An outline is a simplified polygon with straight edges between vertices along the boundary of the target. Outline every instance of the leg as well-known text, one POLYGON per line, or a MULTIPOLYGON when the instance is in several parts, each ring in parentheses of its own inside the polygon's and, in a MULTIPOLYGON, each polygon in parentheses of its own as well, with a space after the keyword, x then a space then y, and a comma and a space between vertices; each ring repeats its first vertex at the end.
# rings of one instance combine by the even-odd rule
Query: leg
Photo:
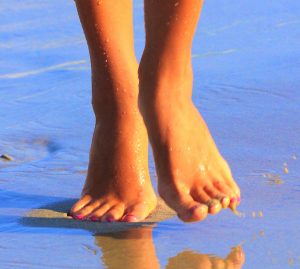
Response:
POLYGON ((177 212, 179 217, 185 221, 195 221, 204 219, 207 213, 215 214, 223 207, 235 207, 239 201, 240 191, 233 179, 229 167, 220 154, 203 119, 191 101, 193 73, 192 75, 191 52, 192 42, 203 0, 167 0, 161 1, 145 0, 146 44, 139 70, 140 87, 139 98, 140 107, 148 130, 148 134, 153 148, 159 182, 158 186, 160 194, 167 204, 177 212))
POLYGON ((72 207, 70 214, 77 219, 86 219, 108 221, 118 220, 131 221, 143 220, 155 208, 156 200, 149 176, 148 169, 147 133, 138 109, 138 92, 137 63, 134 51, 133 42, 132 17, 132 4, 130 0, 107 1, 85 0, 77 0, 76 5, 88 44, 90 54, 92 71, 92 101, 96 119, 95 128, 91 147, 88 174, 82 193, 82 198, 72 207))

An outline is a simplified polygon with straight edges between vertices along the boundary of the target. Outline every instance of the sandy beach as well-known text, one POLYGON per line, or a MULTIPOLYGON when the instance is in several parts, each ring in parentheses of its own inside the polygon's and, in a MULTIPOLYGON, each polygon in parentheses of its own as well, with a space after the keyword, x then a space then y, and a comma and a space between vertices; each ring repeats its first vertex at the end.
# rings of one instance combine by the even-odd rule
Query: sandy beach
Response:
MULTIPOLYGON (((234 215, 230 210, 226 210, 199 223, 185 224, 161 201, 153 214, 145 222, 134 224, 80 222, 66 216, 66 212, 79 196, 85 178, 88 161, 88 154, 94 121, 91 105, 90 65, 88 51, 73 1, 2 0, 0 6, 0 218, 0 269, 71 268, 113 268, 171 268, 175 269, 194 268, 220 268, 267 269, 300 268, 300 43, 300 2, 289 0, 263 1, 213 0, 205 2, 193 47, 194 86, 193 101, 204 117, 222 153, 231 165, 234 176, 241 189, 242 201, 239 208, 240 216, 234 215)), ((143 1, 137 0, 134 4, 134 25, 136 53, 140 57, 144 46, 143 1)), ((155 189, 157 185, 153 158, 150 152, 150 173, 155 189)))

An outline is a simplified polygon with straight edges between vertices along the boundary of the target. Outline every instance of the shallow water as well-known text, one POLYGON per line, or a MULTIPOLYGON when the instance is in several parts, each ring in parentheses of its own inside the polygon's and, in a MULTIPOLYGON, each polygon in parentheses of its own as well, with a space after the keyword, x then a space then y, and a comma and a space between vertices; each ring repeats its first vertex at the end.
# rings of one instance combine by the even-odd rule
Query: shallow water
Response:
MULTIPOLYGON (((64 222, 57 226, 51 219, 31 219, 26 216, 33 208, 50 208, 62 201, 69 201, 79 196, 86 170, 89 144, 94 121, 90 104, 90 73, 88 52, 73 2, 63 1, 1 0, 0 8, 0 155, 6 153, 15 159, 10 162, 0 161, 0 253, 0 268, 160 268, 221 268, 226 263, 229 268, 242 268, 238 265, 231 266, 237 251, 235 247, 241 246, 245 257, 243 268, 300 268, 300 54, 299 50, 300 22, 300 5, 298 1, 285 0, 267 1, 252 0, 240 1, 211 0, 205 3, 194 44, 193 59, 195 74, 193 100, 204 116, 222 152, 231 165, 236 179, 242 189, 242 202, 239 210, 244 214, 240 219, 227 210, 197 224, 183 224, 176 217, 151 225, 127 228, 123 231, 100 234, 84 227, 72 228, 64 222)), ((134 1, 136 52, 141 55, 144 42, 141 1, 134 1)), ((154 165, 151 158, 150 171, 155 185, 154 165)))

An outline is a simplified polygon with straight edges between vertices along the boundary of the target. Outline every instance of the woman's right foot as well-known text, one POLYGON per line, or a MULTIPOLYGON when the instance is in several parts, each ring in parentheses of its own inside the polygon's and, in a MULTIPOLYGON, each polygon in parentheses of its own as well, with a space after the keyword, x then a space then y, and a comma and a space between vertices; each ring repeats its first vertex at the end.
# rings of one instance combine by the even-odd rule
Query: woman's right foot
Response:
POLYGON ((181 61, 180 67, 167 65, 174 59, 174 55, 170 55, 159 62, 164 64, 156 65, 152 60, 156 58, 151 54, 151 58, 147 58, 147 53, 144 54, 140 68, 140 105, 148 131, 149 138, 153 149, 158 177, 158 189, 160 195, 170 207, 174 209, 182 220, 187 222, 203 220, 208 213, 215 214, 223 208, 231 207, 233 209, 238 205, 240 197, 240 191, 231 174, 230 168, 219 152, 209 131, 203 119, 191 101, 192 83, 192 71, 190 62, 181 61))

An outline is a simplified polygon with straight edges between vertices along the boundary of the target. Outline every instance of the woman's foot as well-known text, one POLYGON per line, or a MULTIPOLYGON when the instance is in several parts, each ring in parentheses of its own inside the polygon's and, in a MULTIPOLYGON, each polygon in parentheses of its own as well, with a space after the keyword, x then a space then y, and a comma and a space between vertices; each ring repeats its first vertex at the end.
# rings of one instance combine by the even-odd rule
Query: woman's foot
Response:
MULTIPOLYGON (((140 67, 140 95, 139 99, 142 112, 148 131, 154 154, 158 178, 158 185, 159 193, 168 205, 175 210, 183 221, 195 221, 202 220, 206 217, 207 213, 214 214, 229 206, 233 208, 239 203, 240 191, 231 174, 229 166, 220 154, 203 119, 191 101, 192 79, 191 62, 182 60, 180 68, 168 65, 172 60, 164 59, 155 63, 153 55, 145 52, 140 67)), ((169 55, 173 59, 175 55, 169 55)))
POLYGON ((76 0, 76 5, 87 41, 90 54, 92 70, 92 92, 93 106, 96 117, 96 124, 91 149, 88 173, 81 199, 73 207, 70 213, 74 218, 107 221, 116 221, 120 220, 132 222, 144 220, 156 206, 156 197, 151 184, 148 171, 148 143, 146 130, 137 105, 138 95, 137 61, 134 52, 132 19, 132 1, 96 1, 76 0))
POLYGON ((120 221, 134 222, 144 220, 156 206, 156 197, 152 188, 147 166, 147 135, 138 111, 130 111, 123 109, 118 114, 114 111, 107 113, 107 117, 100 122, 96 124, 91 149, 89 166, 87 178, 82 193, 82 198, 72 207, 70 214, 76 219, 88 219, 94 221, 107 221, 105 222, 120 221))

